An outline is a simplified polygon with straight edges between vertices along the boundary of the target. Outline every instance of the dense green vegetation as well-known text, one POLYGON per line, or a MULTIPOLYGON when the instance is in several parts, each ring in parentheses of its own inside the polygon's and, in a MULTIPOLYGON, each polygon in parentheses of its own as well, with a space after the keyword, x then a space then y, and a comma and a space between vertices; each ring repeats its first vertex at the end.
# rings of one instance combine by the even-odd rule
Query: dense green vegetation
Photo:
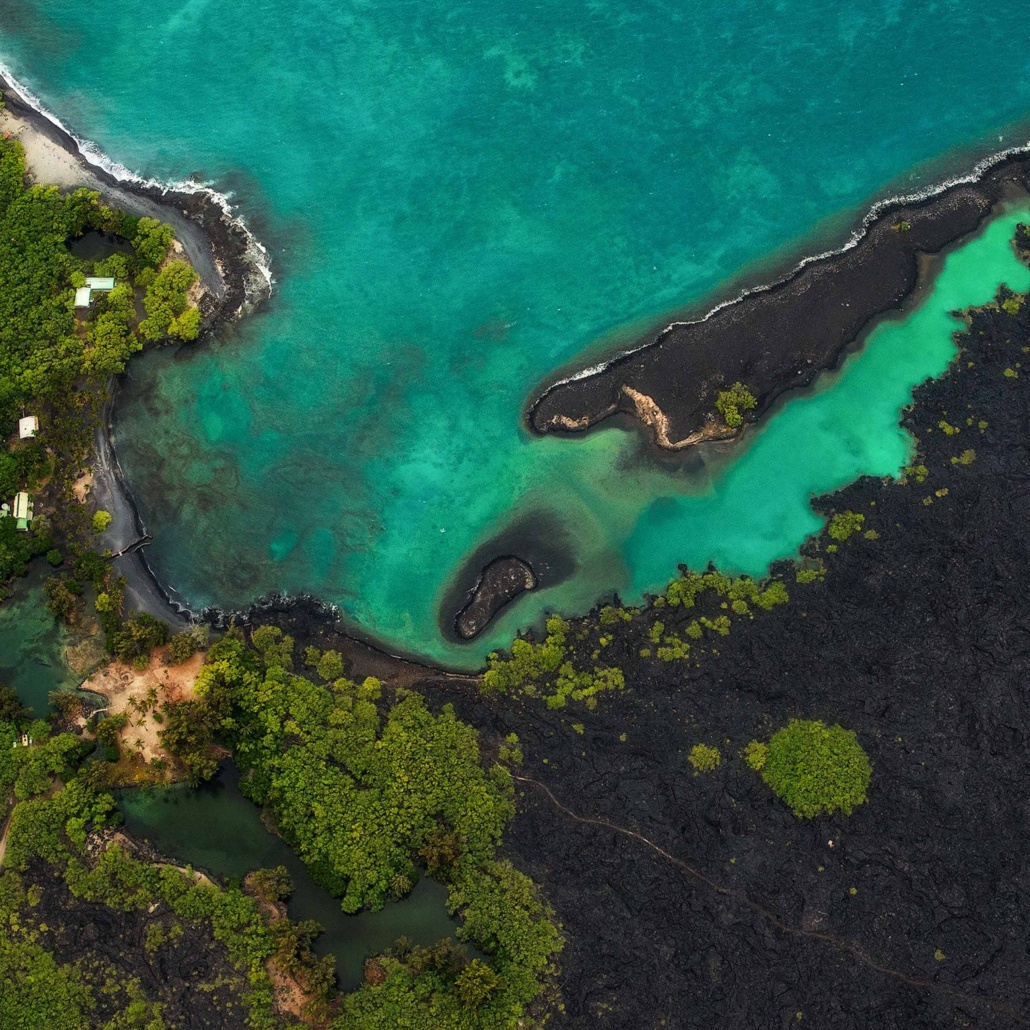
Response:
MULTIPOLYGON (((495 652, 488 655, 488 668, 483 678, 483 689, 489 691, 521 691, 530 696, 543 696, 549 708, 563 708, 569 700, 585 702, 588 708, 596 708, 598 694, 610 690, 622 690, 626 685, 621 668, 595 665, 591 670, 577 670, 570 657, 569 634, 572 624, 556 616, 546 620, 547 635, 542 643, 537 644, 527 639, 519 638, 514 641, 510 657, 505 658, 495 652)), ((602 635, 597 643, 607 646, 611 639, 602 635)), ((620 610, 609 608, 612 613, 620 610)))
MULTIPOLYGON (((307 997, 307 1013, 314 1018, 326 1018, 333 986, 332 960, 318 960, 308 948, 317 928, 309 924, 295 924, 266 909, 239 886, 221 887, 187 871, 138 859, 108 831, 115 817, 115 800, 95 786, 95 766, 81 763, 94 745, 69 734, 51 735, 42 720, 23 727, 35 738, 31 747, 11 746, 18 736, 15 724, 0 720, 0 799, 18 799, 11 816, 4 867, 0 882, 0 1026, 34 1028, 95 1026, 110 1030, 166 1030, 160 1012, 170 997, 144 993, 137 980, 124 977, 124 965, 150 963, 158 952, 175 950, 184 934, 208 953, 201 976, 188 989, 220 997, 226 1011, 242 1008, 255 1030, 281 1025, 273 1010, 273 990, 267 966, 270 960, 297 982, 307 997), (51 895, 45 920, 39 913, 41 862, 69 893, 71 902, 94 902, 125 915, 126 925, 146 929, 123 943, 117 967, 92 954, 80 954, 71 962, 57 956, 77 946, 63 931, 61 905, 51 895)), ((247 890, 274 903, 292 890, 282 871, 271 870, 248 879, 247 890)), ((172 981, 163 988, 179 996, 186 985, 172 981)))
POLYGON ((743 425, 743 413, 753 409, 757 406, 757 400, 749 389, 740 382, 735 382, 729 389, 718 393, 715 404, 727 426, 735 428, 743 425))
POLYGON ((793 720, 773 735, 764 751, 761 745, 749 744, 745 757, 751 767, 759 770, 763 779, 800 819, 840 811, 848 816, 865 801, 871 777, 872 767, 854 732, 813 720, 793 720))
POLYGON ((696 773, 705 773, 713 771, 721 764, 722 758, 721 753, 718 748, 701 743, 692 746, 688 754, 688 761, 696 773))
MULTIPOLYGON (((345 1000, 337 1027, 507 1028, 518 1025, 542 990, 561 940, 531 881, 494 854, 513 811, 511 775, 500 763, 484 769, 476 731, 459 721, 449 706, 434 714, 419 694, 398 690, 389 702, 376 679, 355 683, 341 676, 323 687, 293 672, 293 641, 271 626, 254 632, 252 649, 235 631, 211 647, 197 684, 197 699, 165 708, 164 744, 181 760, 195 782, 213 773, 218 745, 230 746, 242 774, 241 790, 268 810, 282 836, 297 850, 317 881, 339 896, 346 912, 377 906, 409 892, 423 869, 449 885, 449 907, 463 918, 457 935, 491 957, 474 965, 463 948, 434 956, 418 950, 381 959, 381 974, 345 1000)), ((305 661, 326 672, 336 668, 336 659, 308 652, 305 661)))
MULTIPOLYGON (((0 139, 0 428, 0 440, 11 437, 17 418, 29 412, 41 418, 37 437, 0 448, 0 498, 9 502, 14 493, 25 488, 38 497, 31 534, 17 532, 12 520, 0 519, 0 585, 21 572, 33 556, 53 551, 53 532, 65 539, 82 519, 67 491, 89 450, 92 430, 107 377, 123 370, 130 356, 147 341, 169 337, 195 339, 199 328, 199 313, 187 298, 197 276, 186 263, 167 260, 173 243, 171 228, 151 219, 130 217, 101 203, 98 194, 82 189, 63 194, 55 187, 27 184, 23 149, 16 139, 0 139), (132 253, 115 253, 98 262, 74 258, 67 244, 91 231, 112 233, 131 244, 132 253), (117 284, 110 292, 94 292, 90 309, 74 308, 74 292, 90 275, 115 277, 117 284), (137 302, 146 310, 146 319, 139 319, 137 302)), ((102 512, 93 531, 105 529, 102 512)), ((87 536, 89 525, 76 527, 87 536)))
POLYGON ((851 511, 835 512, 828 523, 827 532, 831 539, 840 542, 846 541, 855 533, 862 529, 865 521, 865 516, 851 511))
POLYGON ((572 621, 553 616, 547 620, 545 639, 516 638, 509 654, 491 653, 482 682, 483 691, 515 692, 542 699, 550 708, 561 709, 577 701, 594 710, 602 693, 626 688, 625 673, 614 661, 627 653, 666 662, 698 659, 701 640, 729 635, 733 617, 754 618, 757 611, 766 611, 790 599, 783 581, 775 578, 761 584, 745 576, 730 578, 714 570, 698 574, 687 569, 645 608, 624 608, 606 604, 594 615, 572 621))

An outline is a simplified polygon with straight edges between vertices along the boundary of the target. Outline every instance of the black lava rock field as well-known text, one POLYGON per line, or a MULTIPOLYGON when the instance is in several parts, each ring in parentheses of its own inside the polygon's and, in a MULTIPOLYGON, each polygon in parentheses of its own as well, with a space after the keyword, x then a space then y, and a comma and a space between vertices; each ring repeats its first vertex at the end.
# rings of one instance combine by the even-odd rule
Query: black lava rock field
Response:
POLYGON ((788 604, 733 621, 729 636, 712 638, 686 662, 640 657, 645 622, 617 628, 604 660, 625 670, 626 690, 603 695, 595 712, 574 703, 554 712, 533 698, 480 697, 440 681, 432 689, 491 737, 515 732, 523 750, 519 812, 505 842, 512 859, 542 885, 568 935, 559 977, 565 1008, 553 1025, 572 1028, 822 1028, 866 1030, 1030 1026, 1030 872, 1028 868, 1030 673, 1030 303, 1014 314, 993 306, 974 313, 959 356, 946 376, 921 387, 905 422, 920 444, 905 482, 864 479, 816 506, 865 515, 864 529, 832 552, 826 535, 809 547, 827 568, 824 580, 796 584, 793 568, 780 569, 791 595, 788 604), (875 767, 867 803, 852 814, 798 821, 738 755, 750 739, 764 739, 793 717, 818 718, 855 730, 875 767), (712 773, 694 775, 686 754, 699 741, 721 748, 722 764, 712 773))

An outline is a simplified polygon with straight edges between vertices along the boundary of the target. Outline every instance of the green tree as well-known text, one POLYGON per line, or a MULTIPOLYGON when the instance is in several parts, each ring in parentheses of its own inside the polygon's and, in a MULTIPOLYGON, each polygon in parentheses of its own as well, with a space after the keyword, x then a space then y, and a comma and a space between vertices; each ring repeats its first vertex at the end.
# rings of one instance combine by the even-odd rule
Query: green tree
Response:
POLYGON ((105 531, 111 524, 113 518, 110 512, 103 510, 98 510, 93 514, 91 522, 92 529, 95 534, 99 534, 105 531))
POLYGON ((743 422, 743 412, 754 409, 757 405, 757 400, 748 388, 739 382, 735 382, 729 389, 718 393, 716 401, 716 407, 727 425, 734 428, 739 427, 743 422))
POLYGON ((818 720, 793 720, 770 738, 765 761, 761 768, 761 777, 800 819, 840 811, 848 815, 866 801, 872 771, 872 766, 855 733, 836 725, 829 726, 818 720))
POLYGON ((865 516, 861 514, 847 510, 833 515, 828 525, 828 534, 835 541, 843 542, 847 540, 855 533, 861 530, 865 521, 865 516))
POLYGON ((487 964, 477 959, 472 959, 457 977, 455 987, 464 1006, 471 1010, 479 1009, 493 994, 500 984, 500 979, 496 972, 487 964))

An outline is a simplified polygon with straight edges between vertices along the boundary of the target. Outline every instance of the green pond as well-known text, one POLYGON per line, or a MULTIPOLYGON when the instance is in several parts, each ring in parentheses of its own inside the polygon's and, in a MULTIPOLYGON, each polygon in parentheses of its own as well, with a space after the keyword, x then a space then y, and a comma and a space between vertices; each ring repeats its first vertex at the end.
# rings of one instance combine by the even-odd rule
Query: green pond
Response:
POLYGON ((317 953, 335 955, 340 985, 346 990, 360 985, 365 957, 384 952, 402 935, 418 945, 428 945, 447 937, 456 938, 457 921, 446 912, 447 887, 424 875, 406 898, 386 905, 381 911, 347 915, 342 910, 338 901, 313 881, 303 863, 281 838, 267 831, 261 821, 260 810, 237 790, 238 774, 233 766, 226 765, 215 780, 194 791, 180 785, 165 788, 119 791, 118 800, 129 833, 150 840, 164 856, 222 878, 241 877, 253 869, 286 866, 296 887, 287 907, 293 920, 314 919, 326 929, 315 945, 317 953))
POLYGON ((40 562, 34 562, 28 575, 14 582, 14 594, 0 605, 0 682, 15 688, 23 704, 32 708, 37 716, 44 716, 50 711, 47 699, 50 691, 75 688, 80 680, 66 665, 64 655, 69 636, 68 630, 46 609, 43 583, 52 571, 40 562))

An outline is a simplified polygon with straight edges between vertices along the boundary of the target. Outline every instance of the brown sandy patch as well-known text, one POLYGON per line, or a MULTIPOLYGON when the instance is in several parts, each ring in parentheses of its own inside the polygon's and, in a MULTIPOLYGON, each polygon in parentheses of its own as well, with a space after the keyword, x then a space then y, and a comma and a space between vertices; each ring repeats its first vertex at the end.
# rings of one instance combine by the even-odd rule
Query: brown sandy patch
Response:
POLYGON ((711 419, 707 420, 701 428, 685 437, 677 440, 671 437, 671 424, 668 417, 651 397, 640 392, 627 385, 623 385, 620 390, 633 402, 637 417, 645 424, 653 429, 656 443, 664 449, 679 450, 704 442, 729 439, 739 435, 739 431, 711 419))
POLYGON ((78 478, 73 485, 73 492, 76 499, 80 504, 84 504, 92 488, 94 476, 94 471, 90 469, 78 478))
POLYGON ((36 129, 27 119, 23 119, 9 109, 0 110, 0 132, 9 133, 20 141, 25 151, 26 169, 34 182, 68 188, 82 186, 87 176, 78 158, 36 129))
POLYGON ((180 665, 168 666, 164 664, 165 647, 154 652, 147 668, 140 670, 121 662, 113 662, 83 683, 84 688, 101 694, 108 698, 108 715, 127 715, 129 722, 118 738, 124 753, 135 753, 148 763, 156 759, 170 762, 170 757, 163 747, 159 735, 162 725, 154 716, 164 702, 179 702, 193 697, 196 680, 204 660, 203 654, 198 654, 180 665))

